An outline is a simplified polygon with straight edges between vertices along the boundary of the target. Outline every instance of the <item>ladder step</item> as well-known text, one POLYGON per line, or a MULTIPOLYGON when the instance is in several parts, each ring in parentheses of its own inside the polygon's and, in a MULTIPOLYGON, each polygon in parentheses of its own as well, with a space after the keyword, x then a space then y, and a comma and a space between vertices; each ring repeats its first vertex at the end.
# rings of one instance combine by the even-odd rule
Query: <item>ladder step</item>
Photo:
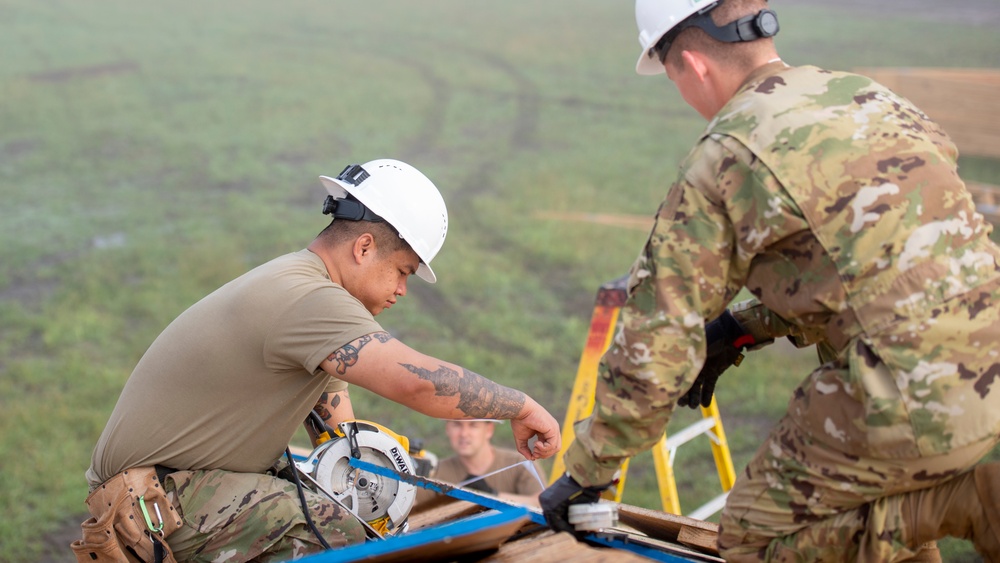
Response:
POLYGON ((716 421, 712 418, 703 418, 703 419, 688 426, 675 434, 668 436, 665 447, 669 451, 673 451, 685 443, 701 435, 715 427, 716 421))
POLYGON ((729 491, 727 491, 709 501, 690 513, 688 517, 699 520, 707 520, 707 518, 721 510, 724 506, 729 491))
MULTIPOLYGON (((562 459, 566 449, 575 440, 574 423, 591 414, 595 405, 594 394, 600 361, 613 339, 619 314, 627 299, 627 275, 601 286, 598 293, 585 346, 582 352, 562 432, 562 447, 552 466, 550 483, 565 474, 565 467, 562 459)), ((665 431, 652 449, 661 501, 666 512, 678 515, 681 511, 673 466, 678 448, 702 434, 709 439, 721 486, 724 491, 732 487, 735 477, 730 453, 718 408, 714 396, 709 406, 701 409, 702 420, 682 429, 674 436, 665 431)), ((621 502, 629 460, 625 459, 620 466, 621 477, 613 491, 615 500, 621 502)), ((717 512, 727 497, 724 495, 697 510, 696 514, 717 512)), ((988 203, 995 204, 995 199, 988 199, 988 203)))

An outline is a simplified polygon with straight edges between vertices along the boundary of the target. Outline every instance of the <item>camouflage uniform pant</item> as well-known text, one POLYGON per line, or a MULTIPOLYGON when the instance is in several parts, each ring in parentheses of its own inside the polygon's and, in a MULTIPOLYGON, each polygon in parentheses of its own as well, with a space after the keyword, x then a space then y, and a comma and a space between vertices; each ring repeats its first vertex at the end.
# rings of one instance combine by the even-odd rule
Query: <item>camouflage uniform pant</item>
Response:
POLYGON ((726 561, 797 561, 820 562, 849 561, 901 561, 912 556, 921 547, 909 545, 904 508, 909 492, 927 489, 933 494, 954 494, 943 485, 956 475, 972 468, 997 442, 991 441, 957 449, 946 455, 911 460, 862 458, 841 453, 811 438, 787 415, 777 425, 731 490, 720 523, 719 548, 726 561))
MULTIPOLYGON (((164 484, 168 497, 183 519, 183 526, 166 539, 178 561, 215 561, 237 562, 252 561, 266 562, 291 560, 307 554, 321 552, 323 548, 305 521, 295 483, 267 475, 211 470, 207 471, 179 471, 169 475, 164 484)), ((365 534, 361 524, 352 514, 330 501, 306 489, 304 492, 313 522, 332 548, 364 541, 365 534)))

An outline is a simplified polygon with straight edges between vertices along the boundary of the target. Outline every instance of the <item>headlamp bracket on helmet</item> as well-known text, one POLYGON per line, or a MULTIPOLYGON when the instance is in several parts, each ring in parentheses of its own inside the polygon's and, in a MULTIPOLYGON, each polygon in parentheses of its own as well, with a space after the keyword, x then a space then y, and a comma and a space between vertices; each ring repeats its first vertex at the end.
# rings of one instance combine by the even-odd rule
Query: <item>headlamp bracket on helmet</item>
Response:
POLYGON ((342 171, 336 178, 338 180, 356 187, 371 176, 360 164, 352 164, 345 167, 342 171))
MULTIPOLYGON (((332 215, 334 219, 344 219, 356 221, 385 222, 383 218, 373 212, 350 193, 344 198, 335 198, 329 194, 324 202, 323 215, 332 215)), ((351 164, 346 166, 336 178, 339 181, 356 187, 369 178, 370 174, 359 164, 351 164)))

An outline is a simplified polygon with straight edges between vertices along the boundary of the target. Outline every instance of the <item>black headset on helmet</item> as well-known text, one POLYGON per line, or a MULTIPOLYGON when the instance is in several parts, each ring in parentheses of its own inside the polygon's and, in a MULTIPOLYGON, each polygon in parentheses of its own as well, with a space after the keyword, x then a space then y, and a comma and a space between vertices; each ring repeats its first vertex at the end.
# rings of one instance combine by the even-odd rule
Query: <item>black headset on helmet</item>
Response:
POLYGON ((690 16, 665 34, 656 44, 654 49, 659 55, 662 64, 670 45, 680 32, 690 27, 698 27, 716 40, 729 43, 746 42, 775 36, 780 29, 776 13, 769 9, 762 10, 755 14, 743 17, 722 26, 716 25, 712 19, 710 13, 720 3, 716 2, 690 16))

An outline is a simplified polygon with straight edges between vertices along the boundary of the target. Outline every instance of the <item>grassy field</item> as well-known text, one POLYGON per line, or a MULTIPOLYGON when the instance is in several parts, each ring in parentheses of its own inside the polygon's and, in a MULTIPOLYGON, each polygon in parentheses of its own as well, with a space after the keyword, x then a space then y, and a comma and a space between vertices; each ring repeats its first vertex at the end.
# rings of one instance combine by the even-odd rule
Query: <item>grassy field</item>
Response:
MULTIPOLYGON (((624 273, 644 241, 643 230, 557 218, 574 212, 652 216, 678 163, 705 124, 663 78, 638 77, 633 70, 638 48, 631 4, 598 0, 480 3, 446 0, 358 2, 137 2, 121 0, 0 3, 0 198, 0 461, 0 561, 68 560, 69 550, 47 556, 47 537, 83 519, 89 454, 132 367, 161 329, 185 308, 224 282, 279 254, 300 249, 325 225, 319 174, 336 174, 347 164, 388 156, 413 163, 436 182, 449 204, 450 239, 433 265, 441 280, 434 286, 415 281, 401 306, 378 318, 388 330, 412 346, 529 392, 562 420, 598 286, 624 273)), ((980 19, 936 18, 922 9, 872 15, 818 2, 773 1, 783 21, 777 44, 787 62, 843 69, 866 66, 999 66, 1000 36, 980 19)), ((719 398, 737 466, 744 464, 786 404, 788 393, 815 362, 812 353, 778 345, 753 357, 720 385, 719 398)), ((357 390, 355 411, 444 452, 443 424, 357 390)), ((686 511, 719 492, 706 446, 692 445, 676 461, 686 511)), ((647 455, 634 460, 625 501, 657 508, 656 482, 647 455)), ((1000 162, 978 159, 962 163, 966 178, 1000 184, 1000 162)), ((953 561, 969 553, 964 542, 948 543, 953 561)), ((971 2, 996 11, 995 1, 971 2)), ((691 418, 682 412, 672 428, 691 418)))

